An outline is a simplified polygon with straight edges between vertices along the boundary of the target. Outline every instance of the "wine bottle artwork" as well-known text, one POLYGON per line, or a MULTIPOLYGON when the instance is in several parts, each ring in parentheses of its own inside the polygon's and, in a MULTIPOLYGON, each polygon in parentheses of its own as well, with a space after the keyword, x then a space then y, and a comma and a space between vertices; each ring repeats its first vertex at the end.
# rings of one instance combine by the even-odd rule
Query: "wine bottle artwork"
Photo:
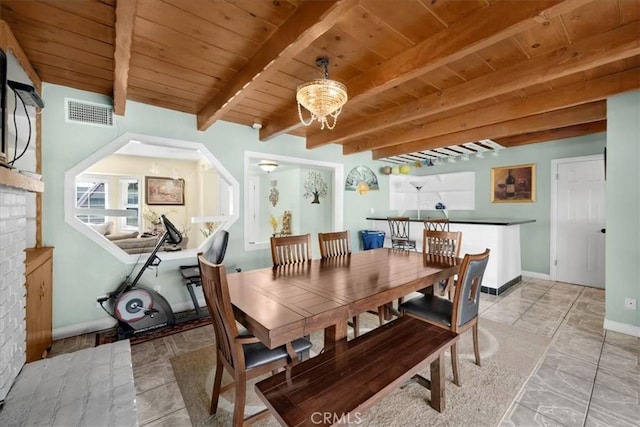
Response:
POLYGON ((536 178, 535 174, 536 164, 525 164, 523 165, 497 167, 491 169, 491 185, 492 189, 491 198, 491 202, 498 203, 531 202, 535 202, 535 190, 536 178))
POLYGON ((512 169, 508 169, 508 176, 506 179, 506 197, 509 198, 513 198, 515 195, 515 188, 516 180, 512 174, 512 169))

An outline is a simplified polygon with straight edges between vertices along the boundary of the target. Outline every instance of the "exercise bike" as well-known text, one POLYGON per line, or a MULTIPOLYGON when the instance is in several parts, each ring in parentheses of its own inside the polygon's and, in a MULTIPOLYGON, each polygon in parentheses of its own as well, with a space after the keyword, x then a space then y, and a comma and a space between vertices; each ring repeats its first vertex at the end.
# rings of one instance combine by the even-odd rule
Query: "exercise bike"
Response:
POLYGON ((116 290, 96 300, 106 312, 118 322, 118 340, 130 338, 135 335, 176 324, 176 318, 168 301, 157 292, 137 283, 147 268, 158 266, 162 260, 157 256, 157 252, 167 243, 175 245, 179 244, 182 240, 181 234, 176 228, 163 214, 160 219, 165 229, 164 233, 155 246, 144 264, 132 282, 125 280, 116 290), (111 312, 104 305, 107 301, 110 306, 111 312))

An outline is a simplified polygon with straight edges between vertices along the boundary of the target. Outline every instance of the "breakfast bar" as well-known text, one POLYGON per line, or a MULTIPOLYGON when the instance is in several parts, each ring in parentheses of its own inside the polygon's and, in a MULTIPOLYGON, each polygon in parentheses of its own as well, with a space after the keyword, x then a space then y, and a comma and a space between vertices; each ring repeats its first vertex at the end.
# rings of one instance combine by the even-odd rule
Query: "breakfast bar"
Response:
MULTIPOLYGON (((491 219, 449 219, 450 231, 458 231, 462 232, 461 256, 466 253, 482 253, 487 247, 492 251, 482 284, 482 292, 498 295, 503 293, 512 286, 520 282, 522 274, 521 263, 520 225, 536 222, 535 220, 495 218, 491 219)), ((410 218, 410 238, 416 241, 417 250, 421 251, 425 217, 421 219, 410 218)), ((391 247, 390 234, 386 217, 367 217, 371 222, 371 228, 385 232, 385 247, 391 247)))

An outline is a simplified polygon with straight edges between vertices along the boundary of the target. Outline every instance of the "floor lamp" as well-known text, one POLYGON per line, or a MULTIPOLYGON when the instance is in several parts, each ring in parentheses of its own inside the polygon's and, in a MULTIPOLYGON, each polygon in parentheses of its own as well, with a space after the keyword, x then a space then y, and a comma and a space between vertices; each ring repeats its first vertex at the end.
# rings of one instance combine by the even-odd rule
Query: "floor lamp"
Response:
POLYGON ((416 188, 417 192, 417 219, 421 219, 420 217, 421 213, 420 208, 420 191, 424 184, 425 183, 419 182, 410 182, 411 185, 416 188))

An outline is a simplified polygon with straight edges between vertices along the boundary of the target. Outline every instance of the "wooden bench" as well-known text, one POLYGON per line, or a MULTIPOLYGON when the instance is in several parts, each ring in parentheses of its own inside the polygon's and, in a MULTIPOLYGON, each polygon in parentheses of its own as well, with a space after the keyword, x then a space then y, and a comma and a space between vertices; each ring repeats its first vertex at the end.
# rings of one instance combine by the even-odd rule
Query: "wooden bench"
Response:
POLYGON ((356 422, 365 411, 430 364, 431 368, 431 381, 419 378, 420 384, 431 389, 431 406, 441 413, 445 408, 444 353, 457 339, 457 334, 410 317, 401 317, 353 340, 294 366, 289 370, 279 373, 256 384, 256 392, 280 423, 287 426, 312 426, 356 422))

